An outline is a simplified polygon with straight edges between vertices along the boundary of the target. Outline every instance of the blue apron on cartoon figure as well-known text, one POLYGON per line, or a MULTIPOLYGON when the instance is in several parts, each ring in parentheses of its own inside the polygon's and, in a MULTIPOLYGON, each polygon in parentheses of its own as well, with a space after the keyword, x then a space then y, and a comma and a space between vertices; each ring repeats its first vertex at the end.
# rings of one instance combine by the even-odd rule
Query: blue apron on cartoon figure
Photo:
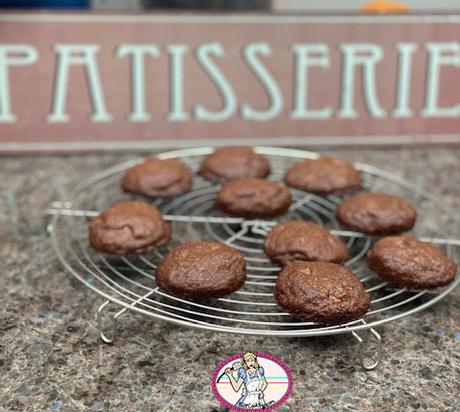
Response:
POLYGON ((228 376, 233 389, 238 392, 243 385, 242 395, 236 404, 236 406, 243 408, 263 408, 266 404, 263 393, 267 386, 267 382, 265 376, 264 368, 259 365, 256 355, 252 352, 248 352, 243 355, 241 365, 243 366, 238 370, 238 377, 235 381, 231 368, 227 368, 225 372, 228 376))

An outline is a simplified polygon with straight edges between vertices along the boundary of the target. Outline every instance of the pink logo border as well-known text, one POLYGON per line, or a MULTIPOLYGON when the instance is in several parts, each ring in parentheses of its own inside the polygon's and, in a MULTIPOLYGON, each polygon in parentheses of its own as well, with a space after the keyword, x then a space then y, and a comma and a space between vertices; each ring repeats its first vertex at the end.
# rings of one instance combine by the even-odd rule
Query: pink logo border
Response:
MULTIPOLYGON (((258 358, 259 357, 268 359, 279 365, 285 372, 288 378, 288 389, 282 398, 275 403, 263 409, 265 411, 269 412, 274 410, 283 404, 291 395, 293 391, 293 377, 289 367, 285 363, 275 356, 261 352, 254 352, 258 358)), ((220 394, 217 389, 216 380, 219 372, 227 363, 241 358, 244 353, 239 353, 225 359, 218 364, 213 373, 211 380, 211 388, 217 400, 224 406, 232 410, 239 412, 246 412, 251 409, 246 409, 240 408, 226 401, 220 394)))

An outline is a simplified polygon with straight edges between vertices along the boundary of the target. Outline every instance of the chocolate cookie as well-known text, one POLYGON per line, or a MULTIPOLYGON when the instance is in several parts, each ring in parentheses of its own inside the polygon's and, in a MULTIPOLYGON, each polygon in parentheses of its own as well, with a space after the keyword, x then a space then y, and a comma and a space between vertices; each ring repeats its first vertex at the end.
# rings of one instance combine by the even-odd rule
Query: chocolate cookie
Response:
POLYGON ((216 149, 213 153, 206 157, 201 166, 199 173, 207 179, 221 182, 225 182, 230 180, 249 177, 255 177, 262 178, 267 176, 270 172, 270 165, 268 161, 264 156, 255 153, 252 147, 238 146, 226 147, 216 149))
POLYGON ((321 194, 325 194, 344 191, 362 187, 362 174, 351 164, 341 159, 329 157, 322 157, 317 159, 310 159, 304 160, 295 164, 285 172, 284 180, 287 185, 305 191, 321 194))
POLYGON ((249 218, 256 218, 275 217, 286 213, 291 203, 291 196, 288 189, 276 182, 255 178, 245 178, 231 181, 223 185, 216 200, 216 207, 226 213, 235 216, 239 216, 249 218))
POLYGON ((323 261, 337 263, 343 263, 348 257, 348 252, 345 243, 339 238, 331 233, 326 229, 319 225, 311 222, 303 221, 288 221, 276 225, 269 233, 265 241, 265 250, 268 256, 275 262, 284 265, 288 262, 293 260, 312 261, 323 261))
POLYGON ((171 236, 171 230, 169 225, 163 219, 159 211, 154 207, 144 202, 136 201, 125 201, 117 203, 113 206, 106 209, 95 218, 89 225, 89 241, 93 248, 101 252, 123 255, 128 254, 137 254, 142 253, 154 247, 158 247, 167 243, 171 236))
POLYGON ((172 294, 187 297, 198 298, 221 297, 237 290, 244 284, 246 276, 245 261, 242 255, 234 249, 222 243, 214 241, 191 241, 176 248, 163 259, 156 271, 156 281, 159 286, 172 294))
POLYGON ((433 288, 446 285, 454 280, 457 270, 457 266, 455 262, 447 257, 441 249, 431 244, 418 240, 411 236, 388 237, 383 238, 376 242, 367 256, 367 261, 370 268, 382 278, 398 286, 418 289, 433 288))
POLYGON ((149 158, 143 163, 135 166, 126 171, 122 181, 122 185, 123 189, 129 192, 155 197, 168 197, 178 195, 186 192, 190 190, 192 185, 192 174, 183 163, 175 159, 163 159, 149 158))
POLYGON ((276 283, 275 297, 279 305, 287 311, 304 320, 331 325, 344 323, 361 318, 368 310, 370 303, 370 298, 359 279, 353 273, 350 269, 340 265, 324 262, 292 262, 285 267, 280 274, 276 283))
POLYGON ((377 192, 369 192, 360 194, 347 198, 341 202, 336 211, 336 218, 343 224, 353 229, 364 233, 376 235, 387 234, 395 234, 409 230, 414 226, 416 218, 416 212, 408 200, 401 197, 377 192))

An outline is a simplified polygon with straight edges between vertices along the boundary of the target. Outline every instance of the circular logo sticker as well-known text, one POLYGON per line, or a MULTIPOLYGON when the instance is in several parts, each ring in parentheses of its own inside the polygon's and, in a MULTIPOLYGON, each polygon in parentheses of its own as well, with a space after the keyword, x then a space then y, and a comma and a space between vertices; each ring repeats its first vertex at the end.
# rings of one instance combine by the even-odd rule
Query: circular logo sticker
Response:
POLYGON ((211 386, 214 394, 220 403, 231 410, 237 411, 258 410, 271 411, 283 404, 291 395, 293 388, 292 374, 286 364, 276 357, 268 354, 257 352, 246 352, 229 357, 220 363, 214 371, 211 382, 211 386))

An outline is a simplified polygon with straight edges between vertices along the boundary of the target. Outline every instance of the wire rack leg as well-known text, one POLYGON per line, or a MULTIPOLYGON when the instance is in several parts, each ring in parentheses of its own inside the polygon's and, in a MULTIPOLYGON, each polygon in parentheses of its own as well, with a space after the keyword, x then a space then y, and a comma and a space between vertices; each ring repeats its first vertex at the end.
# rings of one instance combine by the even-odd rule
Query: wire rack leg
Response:
POLYGON ((358 342, 358 351, 359 361, 361 366, 364 370, 369 371, 375 369, 379 364, 382 358, 382 339, 380 334, 374 329, 370 328, 369 330, 372 336, 375 338, 377 345, 375 356, 375 359, 373 363, 368 363, 365 359, 365 348, 364 350, 365 345, 363 340, 361 336, 354 331, 351 333, 358 342))
MULTIPOLYGON (((110 300, 106 300, 104 303, 99 306, 96 313, 99 332, 100 337, 103 342, 108 344, 112 344, 116 338, 118 330, 118 318, 128 310, 128 307, 124 307, 124 308, 120 310, 112 316, 112 331, 111 336, 107 336, 104 332, 104 329, 102 323, 102 312, 106 306, 110 303, 110 300)), ((138 304, 143 300, 149 297, 154 291, 152 290, 135 301, 130 304, 130 308, 138 304)))
POLYGON ((102 323, 102 312, 104 309, 111 301, 107 300, 99 306, 96 313, 99 332, 100 337, 103 342, 109 344, 113 343, 116 338, 118 328, 117 321, 119 314, 119 312, 112 317, 112 323, 111 328, 112 326, 111 336, 107 336, 104 332, 104 329, 102 323))

